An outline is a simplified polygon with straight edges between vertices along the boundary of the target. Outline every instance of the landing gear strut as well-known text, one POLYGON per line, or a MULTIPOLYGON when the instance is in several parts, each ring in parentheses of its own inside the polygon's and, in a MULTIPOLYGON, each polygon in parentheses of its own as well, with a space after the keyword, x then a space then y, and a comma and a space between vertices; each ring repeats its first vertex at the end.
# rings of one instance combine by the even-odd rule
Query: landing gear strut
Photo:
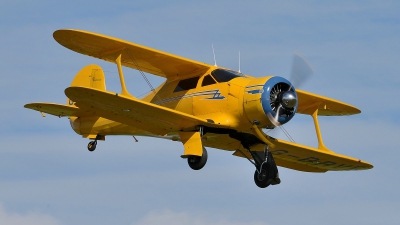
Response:
POLYGON ((278 170, 275 162, 272 155, 268 150, 265 155, 266 157, 262 163, 261 164, 257 163, 256 164, 256 169, 254 175, 254 180, 256 185, 261 188, 265 188, 269 186, 270 185, 276 185, 280 183, 281 182, 279 176, 278 170))
POLYGON ((265 188, 271 185, 275 185, 280 184, 281 181, 279 177, 278 169, 271 153, 268 149, 269 149, 268 145, 265 146, 264 152, 255 151, 251 151, 248 145, 243 145, 250 155, 251 155, 252 159, 251 159, 245 154, 239 150, 245 158, 246 157, 256 168, 254 175, 254 180, 256 185, 261 188, 265 188))
POLYGON ((90 152, 94 151, 96 148, 97 144, 97 140, 104 140, 104 136, 99 135, 98 134, 94 140, 89 142, 87 147, 90 152))
POLYGON ((207 161, 208 156, 207 151, 203 146, 203 152, 202 156, 192 156, 188 157, 188 165, 194 170, 198 170, 202 169, 205 165, 207 161))

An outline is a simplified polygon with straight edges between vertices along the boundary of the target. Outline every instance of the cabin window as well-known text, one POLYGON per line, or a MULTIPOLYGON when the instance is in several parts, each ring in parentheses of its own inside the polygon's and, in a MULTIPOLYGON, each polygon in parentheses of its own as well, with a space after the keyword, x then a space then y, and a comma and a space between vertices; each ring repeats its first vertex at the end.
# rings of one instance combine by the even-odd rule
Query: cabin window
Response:
POLYGON ((208 76, 205 76, 202 82, 202 86, 205 86, 215 84, 216 82, 210 75, 206 75, 208 76))
POLYGON ((214 78, 215 78, 217 82, 227 82, 233 79, 238 77, 242 77, 243 76, 239 73, 235 71, 225 70, 221 69, 217 69, 211 72, 211 73, 214 78))
POLYGON ((195 77, 187 79, 186 79, 179 81, 178 85, 177 86, 174 91, 175 92, 177 92, 192 89, 196 88, 198 81, 200 77, 195 77))

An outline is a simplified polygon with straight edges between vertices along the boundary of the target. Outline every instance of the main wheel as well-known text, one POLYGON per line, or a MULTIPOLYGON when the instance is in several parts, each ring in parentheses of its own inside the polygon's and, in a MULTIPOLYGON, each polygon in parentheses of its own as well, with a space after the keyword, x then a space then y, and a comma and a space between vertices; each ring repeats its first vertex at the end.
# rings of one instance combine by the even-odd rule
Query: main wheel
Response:
POLYGON ((198 170, 202 169, 205 165, 207 161, 208 156, 207 151, 204 147, 203 149, 203 153, 201 157, 199 156, 192 156, 188 157, 188 165, 194 170, 198 170))
POLYGON ((92 152, 93 151, 96 149, 97 141, 90 141, 88 144, 87 149, 88 147, 88 150, 92 152))
POLYGON ((271 165, 267 163, 266 163, 262 165, 261 171, 258 171, 256 168, 254 175, 254 180, 256 185, 261 188, 265 188, 267 187, 273 182, 274 174, 273 168, 271 168, 271 165))

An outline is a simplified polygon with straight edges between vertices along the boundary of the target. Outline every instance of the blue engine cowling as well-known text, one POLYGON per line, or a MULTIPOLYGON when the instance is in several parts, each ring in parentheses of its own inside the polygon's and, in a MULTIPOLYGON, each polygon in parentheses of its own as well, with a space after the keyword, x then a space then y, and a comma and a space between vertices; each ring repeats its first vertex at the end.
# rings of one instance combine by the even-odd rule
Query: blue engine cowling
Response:
POLYGON ((252 123, 258 123, 260 127, 269 128, 284 124, 292 119, 296 112, 298 104, 296 91, 290 82, 284 78, 280 77, 268 76, 270 77, 257 78, 252 81, 246 86, 244 96, 244 110, 247 117, 252 123))

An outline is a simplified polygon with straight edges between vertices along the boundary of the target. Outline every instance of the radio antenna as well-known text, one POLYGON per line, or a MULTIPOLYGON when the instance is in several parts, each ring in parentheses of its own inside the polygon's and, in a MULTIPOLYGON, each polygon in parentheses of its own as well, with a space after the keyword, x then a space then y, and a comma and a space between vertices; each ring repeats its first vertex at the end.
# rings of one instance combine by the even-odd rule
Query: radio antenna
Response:
POLYGON ((240 62, 240 50, 239 52, 239 71, 237 72, 241 73, 240 62))
POLYGON ((212 47, 214 59, 214 66, 217 66, 216 58, 214 50, 213 44, 212 42, 212 47))

